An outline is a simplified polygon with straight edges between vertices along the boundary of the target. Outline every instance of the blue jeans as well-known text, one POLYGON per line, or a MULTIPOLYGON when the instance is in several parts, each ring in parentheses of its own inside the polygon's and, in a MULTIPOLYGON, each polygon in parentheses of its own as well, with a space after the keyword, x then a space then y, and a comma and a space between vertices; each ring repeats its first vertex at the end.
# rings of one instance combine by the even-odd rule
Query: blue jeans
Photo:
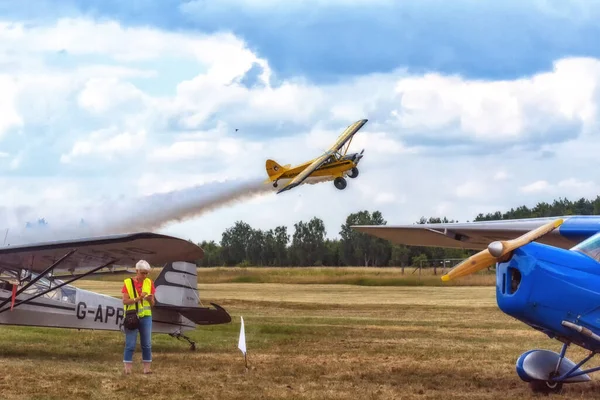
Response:
POLYGON ((124 329, 126 336, 124 354, 124 363, 132 363, 133 355, 136 345, 138 332, 139 330, 142 355, 142 362, 152 362, 151 343, 152 321, 152 316, 141 317, 139 321, 140 321, 139 329, 132 330, 124 329))

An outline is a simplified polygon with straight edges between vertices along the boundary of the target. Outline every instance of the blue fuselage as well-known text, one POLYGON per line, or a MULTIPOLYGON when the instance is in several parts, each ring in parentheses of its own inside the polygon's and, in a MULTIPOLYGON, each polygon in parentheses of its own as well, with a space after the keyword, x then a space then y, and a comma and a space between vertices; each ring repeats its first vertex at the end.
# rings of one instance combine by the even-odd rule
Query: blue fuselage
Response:
POLYGON ((589 350, 600 350, 600 342, 562 325, 562 321, 568 321, 592 330, 595 334, 600 334, 600 263, 584 254, 533 242, 516 250, 509 261, 497 265, 496 286, 497 302, 500 309, 507 314, 545 333, 550 337, 579 345, 589 350))

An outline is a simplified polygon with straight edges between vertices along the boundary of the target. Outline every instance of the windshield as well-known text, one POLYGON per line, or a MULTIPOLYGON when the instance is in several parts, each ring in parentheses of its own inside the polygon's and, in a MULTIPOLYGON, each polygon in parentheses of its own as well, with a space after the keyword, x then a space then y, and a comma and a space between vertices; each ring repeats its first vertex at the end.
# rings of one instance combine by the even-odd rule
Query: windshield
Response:
POLYGON ((571 250, 581 252, 596 260, 600 262, 600 232, 571 248, 571 250))
MULTIPOLYGON (((44 293, 41 297, 74 304, 76 299, 76 288, 70 285, 65 285, 57 289, 49 290, 63 283, 61 280, 57 279, 51 281, 45 277, 44 276, 27 289, 22 292, 32 296, 44 293)), ((12 282, 17 278, 13 275, 5 274, 4 275, 0 274, 0 290, 12 291, 12 282)), ((31 279, 40 275, 36 273, 31 273, 31 279)), ((27 282, 27 281, 20 283, 19 288, 22 288, 27 282)))

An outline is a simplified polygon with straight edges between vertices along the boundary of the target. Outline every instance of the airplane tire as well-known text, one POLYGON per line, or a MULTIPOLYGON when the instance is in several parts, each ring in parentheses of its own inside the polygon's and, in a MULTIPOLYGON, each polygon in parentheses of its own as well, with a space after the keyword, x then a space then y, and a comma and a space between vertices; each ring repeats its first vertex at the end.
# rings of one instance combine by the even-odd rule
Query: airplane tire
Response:
POLYGON ((337 189, 342 190, 346 188, 347 184, 346 180, 342 177, 338 177, 334 179, 334 184, 337 189))
POLYGON ((529 381, 529 386, 533 393, 542 393, 546 394, 551 393, 559 393, 562 391, 563 383, 561 382, 554 382, 535 380, 530 382, 529 381))
POLYGON ((277 182, 274 182, 273 185, 274 188, 277 188, 278 184, 277 182))
POLYGON ((348 175, 349 178, 354 178, 358 177, 359 173, 359 170, 355 167, 353 167, 348 175))

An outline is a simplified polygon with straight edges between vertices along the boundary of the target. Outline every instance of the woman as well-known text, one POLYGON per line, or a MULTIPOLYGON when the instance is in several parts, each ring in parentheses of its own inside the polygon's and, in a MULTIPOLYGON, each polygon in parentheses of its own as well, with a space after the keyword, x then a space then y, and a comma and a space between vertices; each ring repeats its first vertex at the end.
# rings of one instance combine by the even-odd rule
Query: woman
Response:
POLYGON ((142 352, 142 358, 144 375, 152 373, 150 367, 152 361, 151 344, 152 320, 151 306, 153 306, 155 302, 154 296, 155 290, 154 284, 148 276, 151 268, 148 262, 144 260, 139 260, 136 265, 136 276, 133 278, 128 278, 124 280, 124 285, 122 289, 125 313, 129 310, 136 310, 136 302, 138 307, 139 329, 131 330, 124 328, 126 336, 124 355, 124 366, 126 375, 131 373, 133 354, 136 346, 138 330, 140 335, 140 340, 142 352))

